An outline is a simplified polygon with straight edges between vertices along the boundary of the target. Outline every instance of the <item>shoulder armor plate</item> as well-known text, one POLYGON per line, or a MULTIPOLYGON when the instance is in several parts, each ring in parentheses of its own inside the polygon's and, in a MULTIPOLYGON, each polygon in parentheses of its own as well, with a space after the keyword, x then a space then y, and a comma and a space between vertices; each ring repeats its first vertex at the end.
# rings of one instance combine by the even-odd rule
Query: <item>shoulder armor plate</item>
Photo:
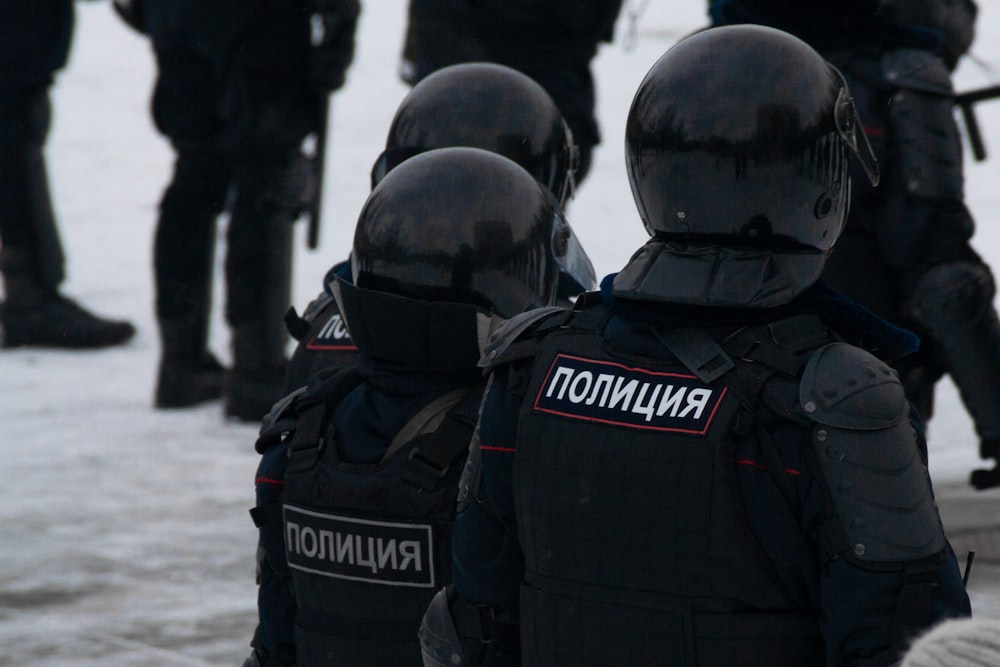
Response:
POLYGON ((268 414, 264 416, 255 447, 256 451, 262 454, 269 448, 279 443, 283 434, 293 427, 297 401, 306 394, 308 388, 304 386, 286 395, 274 404, 268 414))
POLYGON ((937 95, 951 96, 953 91, 950 73, 940 58, 929 52, 918 49, 896 49, 887 52, 882 59, 883 76, 891 84, 901 88, 915 90, 937 95))
POLYGON ((839 342, 826 345, 818 349, 807 362, 800 385, 799 394, 800 406, 807 416, 821 424, 854 430, 873 430, 891 427, 907 418, 908 406, 902 385, 895 371, 873 355, 857 347, 839 342))
POLYGON ((308 304, 302 316, 303 319, 311 323, 319 316, 328 305, 335 302, 332 296, 322 291, 319 295, 308 304))
POLYGON ((833 343, 816 350, 807 364, 800 386, 800 407, 816 424, 811 430, 810 437, 818 466, 817 473, 822 479, 846 544, 837 547, 857 564, 899 563, 921 559, 940 552, 945 546, 943 530, 934 500, 928 473, 921 460, 916 435, 908 417, 908 405, 900 382, 894 371, 868 352, 845 343, 833 343))

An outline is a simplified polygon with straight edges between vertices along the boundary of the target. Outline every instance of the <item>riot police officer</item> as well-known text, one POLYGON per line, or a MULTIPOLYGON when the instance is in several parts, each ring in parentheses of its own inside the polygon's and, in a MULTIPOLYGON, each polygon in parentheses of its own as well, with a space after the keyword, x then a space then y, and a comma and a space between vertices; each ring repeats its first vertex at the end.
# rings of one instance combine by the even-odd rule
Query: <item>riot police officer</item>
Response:
MULTIPOLYGON (((969 601, 934 503, 919 426, 893 370, 857 342, 890 356, 910 352, 916 340, 818 282, 827 256, 842 230, 850 199, 849 161, 858 157, 859 172, 875 181, 877 168, 842 75, 803 41, 763 25, 708 29, 680 41, 653 65, 634 96, 626 131, 627 167, 637 210, 651 238, 596 293, 580 297, 573 311, 527 313, 496 332, 483 359, 491 374, 463 481, 453 540, 455 588, 467 599, 492 610, 495 664, 586 665, 889 665, 899 658, 910 635, 944 617, 970 614, 969 601)), ((447 627, 432 608, 425 625, 447 627)))
POLYGON ((259 621, 250 665, 403 665, 420 663, 417 632, 422 614, 437 591, 451 582, 451 528, 458 482, 474 426, 484 381, 477 365, 481 344, 497 321, 555 301, 560 272, 579 265, 566 223, 552 194, 516 163, 495 153, 470 146, 429 150, 396 166, 374 187, 359 216, 351 257, 351 280, 336 277, 330 288, 360 353, 356 365, 320 375, 276 405, 265 421, 257 446, 262 455, 254 517, 261 531, 259 555, 259 621))
MULTIPOLYGON (((771 0, 717 0, 710 5, 714 25, 751 22, 774 26, 792 32, 815 47, 843 71, 866 119, 866 130, 885 173, 882 185, 874 189, 860 182, 845 233, 824 274, 831 284, 889 320, 912 329, 922 337, 921 350, 895 364, 909 396, 927 421, 933 414, 934 385, 945 372, 951 376, 974 423, 983 459, 1000 459, 1000 414, 994 408, 1000 397, 1000 322, 993 304, 995 281, 990 269, 970 245, 975 225, 964 201, 961 143, 953 112, 953 91, 949 73, 973 41, 977 9, 972 0, 883 1, 829 5, 809 3, 788 4, 771 0)), ((1000 471, 973 472, 972 483, 981 489, 1000 482, 1000 471)))
MULTIPOLYGON (((463 63, 442 68, 417 83, 400 104, 388 131, 385 148, 372 167, 372 188, 392 169, 408 158, 431 149, 455 146, 468 146, 493 151, 518 163, 554 194, 562 207, 574 192, 578 150, 558 108, 542 87, 520 71, 494 63, 463 63)), ((285 393, 304 385, 315 372, 348 366, 358 352, 328 287, 336 277, 350 279, 350 264, 345 260, 332 267, 324 279, 324 291, 310 303, 301 317, 291 311, 285 316, 290 332, 299 342, 289 362, 285 393)), ((564 302, 595 285, 593 270, 585 252, 578 248, 569 255, 580 260, 580 265, 560 274, 559 298, 564 302)), ((579 246, 574 235, 567 241, 579 246)))
POLYGON ((562 0, 479 0, 475 2, 446 0, 410 0, 407 30, 400 63, 400 76, 407 83, 413 85, 440 68, 462 62, 485 61, 500 63, 523 72, 539 83, 551 96, 563 114, 579 147, 578 181, 582 182, 589 170, 593 147, 600 142, 600 132, 595 113, 595 87, 590 65, 601 43, 613 41, 615 23, 621 10, 622 0, 589 0, 585 2, 562 0))
POLYGON ((5 301, 0 307, 0 345, 5 347, 36 346, 67 348, 95 348, 122 344, 134 336, 134 327, 129 322, 108 320, 92 314, 58 291, 65 276, 64 255, 48 187, 44 148, 51 120, 50 89, 55 73, 67 63, 74 23, 73 0, 40 0, 31 3, 9 2, 0 5, 0 265, 5 291, 5 301))
POLYGON ((287 363, 285 331, 281 316, 290 304, 292 224, 317 192, 309 186, 310 163, 302 151, 303 140, 325 122, 327 96, 342 85, 353 54, 354 32, 360 7, 357 0, 310 0, 233 3, 221 1, 145 0, 141 14, 152 41, 159 71, 151 107, 157 128, 169 138, 176 154, 173 175, 161 201, 154 245, 156 312, 163 345, 154 403, 161 408, 185 407, 223 396, 227 417, 257 422, 280 396, 287 363), (226 372, 207 348, 217 218, 225 209, 229 214, 225 265, 226 287, 225 315, 232 331, 232 368, 226 372))

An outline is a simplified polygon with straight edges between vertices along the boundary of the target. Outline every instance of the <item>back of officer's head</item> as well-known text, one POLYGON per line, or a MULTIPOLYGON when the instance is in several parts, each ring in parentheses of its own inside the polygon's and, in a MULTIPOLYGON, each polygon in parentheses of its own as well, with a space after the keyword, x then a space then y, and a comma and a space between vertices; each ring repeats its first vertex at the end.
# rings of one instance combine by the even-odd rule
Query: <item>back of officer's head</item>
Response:
POLYGON ((572 195, 577 154, 570 131, 560 111, 545 89, 525 74, 503 65, 481 62, 459 64, 440 69, 420 81, 401 102, 389 129, 385 149, 372 171, 373 186, 390 170, 412 155, 431 149, 456 146, 477 147, 500 154, 516 162, 555 194, 562 204, 572 195))
POLYGON ((408 159, 386 175, 375 187, 364 206, 357 225, 351 257, 354 283, 358 288, 389 293, 417 300, 470 304, 505 318, 529 309, 553 304, 561 263, 568 260, 568 230, 551 193, 516 163, 495 153, 476 148, 456 147, 429 151, 408 159))
POLYGON ((625 130, 628 175, 640 218, 653 238, 615 279, 615 293, 630 298, 719 306, 767 307, 790 301, 819 278, 825 259, 843 229, 850 201, 849 155, 858 155, 874 183, 878 172, 842 75, 808 45, 790 34, 766 27, 745 25, 705 30, 681 40, 653 65, 635 94, 625 130))

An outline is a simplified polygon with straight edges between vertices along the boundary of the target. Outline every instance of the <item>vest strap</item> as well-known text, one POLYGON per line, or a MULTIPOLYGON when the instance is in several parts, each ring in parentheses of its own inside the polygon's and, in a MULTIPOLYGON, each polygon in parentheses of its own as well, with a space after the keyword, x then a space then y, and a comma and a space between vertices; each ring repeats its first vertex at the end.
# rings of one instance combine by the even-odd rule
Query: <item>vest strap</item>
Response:
POLYGON ((363 381, 357 367, 350 366, 316 380, 317 384, 310 383, 309 387, 296 401, 294 408, 295 419, 289 442, 287 474, 301 472, 315 467, 321 453, 327 447, 333 444, 333 430, 329 423, 330 406, 336 405, 353 389, 363 381))
POLYGON ((468 450, 475 426, 475 413, 468 415, 464 414, 465 403, 470 402, 470 389, 464 389, 461 396, 447 395, 454 403, 446 415, 439 421, 440 426, 430 433, 421 434, 411 441, 413 445, 408 455, 408 461, 402 473, 402 479, 429 492, 435 489, 448 472, 455 461, 464 456, 468 450))
POLYGON ((712 383, 726 373, 734 368, 735 364, 722 348, 702 328, 686 327, 677 327, 665 328, 661 327, 654 330, 655 337, 682 363, 703 382, 712 383))
POLYGON ((469 388, 463 387, 447 393, 433 400, 412 417, 395 436, 381 459, 380 464, 384 463, 394 456, 403 446, 420 434, 433 432, 439 427, 447 412, 469 393, 469 388))

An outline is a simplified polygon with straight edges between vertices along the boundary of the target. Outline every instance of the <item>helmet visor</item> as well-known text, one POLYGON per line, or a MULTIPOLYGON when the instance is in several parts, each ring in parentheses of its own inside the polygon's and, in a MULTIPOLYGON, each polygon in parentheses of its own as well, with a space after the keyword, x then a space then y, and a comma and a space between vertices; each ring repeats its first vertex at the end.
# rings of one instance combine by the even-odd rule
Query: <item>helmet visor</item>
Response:
POLYGON ((845 141, 859 161, 873 187, 879 183, 879 166, 873 151, 863 130, 863 125, 856 109, 853 99, 848 90, 846 82, 840 72, 835 68, 831 67, 843 85, 838 94, 834 109, 834 119, 838 134, 845 141))
POLYGON ((593 290, 596 286, 596 274, 591 261, 579 240, 566 220, 561 214, 556 214, 553 226, 552 239, 552 249, 555 260, 559 267, 559 277, 557 289, 557 296, 564 298, 574 297, 583 292, 593 290))

